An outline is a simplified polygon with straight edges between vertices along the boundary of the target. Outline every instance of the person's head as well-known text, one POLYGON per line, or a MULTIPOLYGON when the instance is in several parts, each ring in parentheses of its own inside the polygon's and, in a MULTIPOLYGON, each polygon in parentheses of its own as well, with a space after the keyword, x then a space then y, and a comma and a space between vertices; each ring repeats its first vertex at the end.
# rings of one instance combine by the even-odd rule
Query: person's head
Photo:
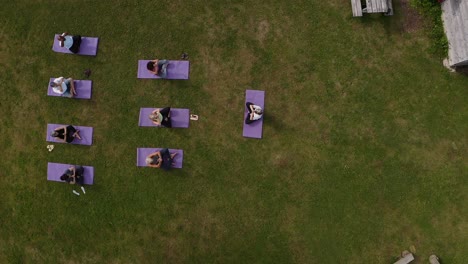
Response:
POLYGON ((159 115, 157 114, 153 114, 152 112, 149 116, 149 119, 153 121, 157 122, 161 121, 159 119, 159 115))
POLYGON ((60 176, 60 180, 64 181, 68 180, 70 176, 68 174, 64 174, 60 176))
POLYGON ((58 137, 59 135, 59 133, 57 131, 53 131, 53 133, 52 131, 50 135, 53 137, 58 137))
POLYGON ((150 60, 147 64, 147 69, 150 71, 154 71, 155 69, 155 63, 151 61, 150 60))
POLYGON ((58 84, 54 82, 50 82, 50 86, 53 87, 57 87, 58 85, 58 84))
POLYGON ((61 35, 60 34, 57 38, 57 40, 62 41, 66 40, 65 39, 65 37, 61 35))
POLYGON ((255 113, 259 115, 262 115, 263 114, 263 110, 260 108, 255 108, 254 110, 254 114, 255 113))

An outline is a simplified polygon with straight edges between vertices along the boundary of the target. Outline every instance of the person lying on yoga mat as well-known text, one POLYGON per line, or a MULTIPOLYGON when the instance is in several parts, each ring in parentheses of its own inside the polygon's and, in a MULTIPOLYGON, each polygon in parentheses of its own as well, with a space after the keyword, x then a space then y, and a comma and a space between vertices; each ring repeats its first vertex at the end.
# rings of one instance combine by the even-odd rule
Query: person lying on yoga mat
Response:
POLYGON ((246 118, 245 121, 246 124, 249 124, 257 120, 261 119, 263 115, 263 111, 261 107, 250 102, 247 102, 246 105, 247 108, 249 113, 246 118))
POLYGON ((170 169, 171 167, 175 165, 173 161, 174 157, 178 154, 176 153, 170 153, 168 149, 164 148, 159 151, 152 153, 146 157, 146 163, 149 167, 158 168, 162 168, 166 170, 170 169))
POLYGON ((50 83, 50 85, 55 93, 60 94, 65 97, 67 97, 71 98, 77 95, 75 88, 74 81, 72 78, 65 79, 64 77, 61 77, 54 79, 54 81, 50 83))
POLYGON ((84 174, 84 169, 82 166, 76 165, 78 166, 72 166, 64 172, 62 176, 59 178, 63 181, 65 181, 70 184, 74 184, 78 183, 79 185, 83 185, 84 183, 84 179, 83 172, 84 174))
POLYGON ((170 107, 166 107, 161 109, 156 109, 149 115, 149 119, 156 125, 161 125, 165 127, 171 128, 172 126, 170 115, 170 107))
POLYGON ((79 130, 75 129, 73 126, 69 125, 67 126, 63 126, 55 129, 51 134, 51 136, 60 140, 67 143, 71 143, 75 138, 77 138, 81 140, 81 138, 79 134, 79 130))
POLYGON ((147 69, 154 74, 157 75, 162 78, 166 78, 167 76, 167 67, 169 63, 169 61, 165 59, 164 60, 160 60, 156 59, 155 60, 149 61, 147 64, 147 69))
POLYGON ((58 36, 57 39, 59 41, 59 45, 68 49, 72 52, 74 53, 78 53, 81 43, 81 36, 79 35, 74 36, 70 35, 66 32, 65 32, 58 36))

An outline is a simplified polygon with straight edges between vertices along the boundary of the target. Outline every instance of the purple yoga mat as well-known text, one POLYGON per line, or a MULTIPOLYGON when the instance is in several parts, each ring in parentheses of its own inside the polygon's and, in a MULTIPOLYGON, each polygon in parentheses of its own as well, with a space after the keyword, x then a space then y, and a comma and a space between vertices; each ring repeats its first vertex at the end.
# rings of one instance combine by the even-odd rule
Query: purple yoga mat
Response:
MULTIPOLYGON (((74 98, 79 99, 89 99, 91 98, 92 90, 92 81, 90 80, 74 80, 75 89, 77 94, 74 98)), ((55 78, 51 78, 49 82, 48 90, 47 94, 49 95, 47 96, 55 96, 60 97, 63 95, 55 93, 50 85, 50 82, 54 82, 55 78)))
MULTIPOLYGON (((247 116, 248 112, 248 111, 245 105, 244 106, 244 116, 243 123, 244 121, 243 131, 243 135, 244 137, 255 138, 262 138, 263 124, 263 117, 260 119, 250 124, 245 124, 245 120, 247 116)), ((246 102, 250 102, 263 108, 264 110, 264 105, 265 93, 264 91, 256 90, 246 90, 246 102)))
MULTIPOLYGON (((79 134, 82 139, 80 140, 76 138, 70 144, 88 145, 92 145, 93 128, 91 127, 79 126, 72 125, 75 129, 80 130, 79 134)), ((54 124, 48 124, 47 126, 47 130, 46 141, 50 142, 61 143, 66 143, 57 140, 50 135, 53 130, 59 127, 63 126, 67 126, 68 125, 54 124)))
MULTIPOLYGON (((82 41, 81 42, 79 52, 76 54, 81 55, 96 56, 97 52, 98 44, 98 40, 100 39, 93 37, 82 37, 82 41)), ((61 47, 57 38, 60 34, 55 34, 54 39, 52 50, 56 52, 62 53, 73 54, 70 50, 64 47, 61 47)))
MULTIPOLYGON (((137 151, 137 166, 142 167, 147 167, 147 165, 145 161, 147 156, 157 151, 161 150, 161 148, 138 148, 137 151)), ((183 158, 183 150, 179 149, 169 149, 169 152, 172 153, 176 152, 178 153, 174 158, 175 166, 171 168, 182 168, 183 158)))
MULTIPOLYGON (((171 108, 170 113, 171 118, 172 128, 188 128, 189 126, 189 109, 173 108, 171 108)), ((139 126, 144 127, 165 127, 163 126, 158 126, 153 123, 149 118, 150 113, 157 108, 141 108, 140 111, 139 122, 139 126)))
MULTIPOLYGON (((169 60, 169 63, 167 67, 167 79, 189 79, 189 73, 190 65, 189 61, 183 61, 169 60)), ((151 60, 138 60, 138 72, 137 77, 140 79, 160 79, 162 78, 154 74, 147 70, 147 63, 151 60)))
MULTIPOLYGON (((74 166, 75 165, 48 162, 48 166, 47 175, 47 179, 50 181, 56 181, 65 183, 65 181, 60 180, 60 176, 68 169, 72 166, 74 166)), ((88 166, 83 166, 84 170, 83 177, 84 175, 84 184, 91 185, 93 184, 94 174, 94 167, 88 166)))

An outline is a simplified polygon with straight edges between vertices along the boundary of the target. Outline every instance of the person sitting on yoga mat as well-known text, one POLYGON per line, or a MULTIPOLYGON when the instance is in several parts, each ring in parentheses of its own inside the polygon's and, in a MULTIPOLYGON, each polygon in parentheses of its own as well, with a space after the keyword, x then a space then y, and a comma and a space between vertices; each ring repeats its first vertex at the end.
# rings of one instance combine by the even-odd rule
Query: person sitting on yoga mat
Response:
POLYGON ((81 43, 81 36, 79 35, 74 36, 70 35, 66 32, 65 32, 56 38, 59 40, 59 45, 68 49, 73 53, 78 53, 81 43))
POLYGON ((263 115, 263 111, 261 107, 250 102, 247 102, 246 105, 247 108, 249 113, 246 118, 245 121, 246 124, 249 124, 255 121, 260 119, 263 115))
POLYGON ((167 67, 169 63, 169 61, 165 59, 164 60, 160 60, 156 59, 155 60, 149 61, 147 64, 147 69, 154 74, 157 75, 162 78, 166 78, 167 76, 167 67))
POLYGON ((166 107, 161 109, 156 109, 149 115, 149 119, 156 125, 161 125, 165 127, 171 128, 172 126, 170 115, 170 107, 166 107))
POLYGON ((149 167, 158 168, 162 168, 166 170, 170 169, 170 168, 176 164, 173 161, 174 157, 178 154, 176 153, 170 153, 168 149, 164 148, 159 151, 152 153, 146 157, 146 163, 149 167))
POLYGON ((78 183, 79 185, 83 185, 84 183, 84 177, 83 172, 84 174, 84 169, 82 166, 76 165, 78 166, 72 166, 64 172, 64 174, 59 178, 63 181, 65 181, 70 184, 74 184, 78 183))
POLYGON ((50 83, 50 85, 55 93, 60 94, 65 97, 67 97, 71 98, 77 95, 75 88, 74 81, 72 78, 65 79, 64 77, 61 77, 54 79, 54 81, 50 83))
POLYGON ((81 141, 81 138, 79 134, 79 130, 75 129, 73 126, 69 125, 67 126, 63 126, 55 129, 51 134, 52 137, 59 139, 64 142, 69 143, 70 143, 76 138, 80 139, 81 141))

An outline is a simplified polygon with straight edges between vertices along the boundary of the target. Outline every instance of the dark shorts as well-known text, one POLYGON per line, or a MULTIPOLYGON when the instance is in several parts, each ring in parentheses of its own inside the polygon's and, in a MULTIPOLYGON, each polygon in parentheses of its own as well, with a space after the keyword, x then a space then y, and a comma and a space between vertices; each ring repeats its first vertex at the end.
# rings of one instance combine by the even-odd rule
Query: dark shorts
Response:
POLYGON ((78 53, 80 48, 81 43, 82 39, 81 41, 81 36, 79 35, 77 35, 72 37, 73 41, 73 43, 71 47, 70 46, 69 50, 74 53, 78 53))

